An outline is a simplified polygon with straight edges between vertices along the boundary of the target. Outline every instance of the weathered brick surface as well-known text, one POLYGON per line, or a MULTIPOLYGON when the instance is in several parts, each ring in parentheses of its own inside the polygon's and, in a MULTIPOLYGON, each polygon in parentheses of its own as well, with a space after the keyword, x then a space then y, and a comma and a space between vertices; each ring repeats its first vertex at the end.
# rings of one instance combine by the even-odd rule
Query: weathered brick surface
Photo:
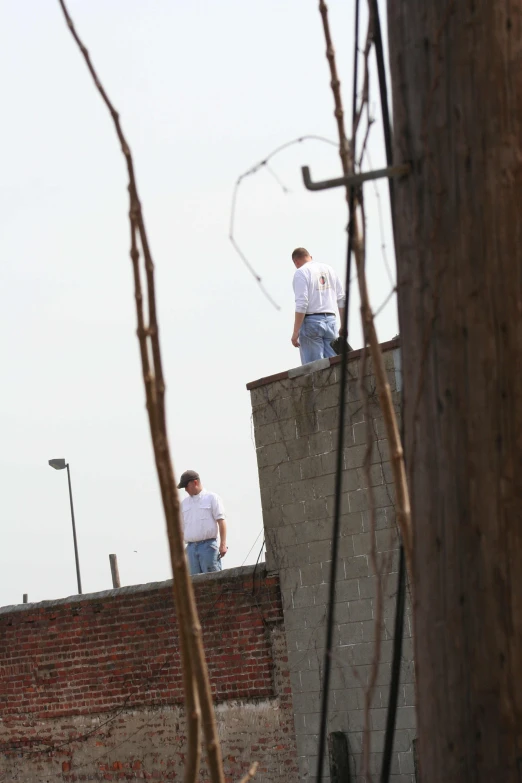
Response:
MULTIPOLYGON (((331 545, 338 423, 339 365, 260 386, 251 391, 257 453, 260 470, 268 568, 280 575, 288 644, 301 779, 315 777, 328 584, 331 564, 331 545), (264 426, 270 420, 270 444, 264 426), (265 472, 269 460, 271 473, 265 472)), ((370 561, 370 508, 374 506, 375 540, 383 575, 383 638, 380 667, 370 709, 372 736, 371 770, 376 776, 380 769, 390 677, 398 561, 393 485, 385 428, 375 392, 375 381, 370 360, 361 379, 361 358, 349 362, 344 448, 342 456, 343 480, 334 637, 335 641, 329 730, 347 731, 356 779, 360 772, 366 688, 374 660, 376 580, 370 561), (371 465, 369 473, 363 468, 369 448, 371 465), (363 388, 369 395, 368 409, 363 403, 363 388)), ((399 704, 392 774, 393 783, 413 782, 411 743, 415 735, 411 625, 411 609, 407 609, 401 685, 403 696, 399 704)), ((399 351, 395 347, 384 355, 392 395, 398 411, 401 384, 399 351)))
MULTIPOLYGON (((138 779, 171 780, 182 775, 185 746, 185 728, 177 628, 170 581, 41 604, 0 609, 0 779, 35 783, 50 780, 68 781, 138 779)), ((295 745, 291 693, 278 578, 259 569, 245 568, 196 578, 194 582, 223 747, 227 779, 239 779, 254 758, 259 761, 261 780, 296 780, 295 745)))

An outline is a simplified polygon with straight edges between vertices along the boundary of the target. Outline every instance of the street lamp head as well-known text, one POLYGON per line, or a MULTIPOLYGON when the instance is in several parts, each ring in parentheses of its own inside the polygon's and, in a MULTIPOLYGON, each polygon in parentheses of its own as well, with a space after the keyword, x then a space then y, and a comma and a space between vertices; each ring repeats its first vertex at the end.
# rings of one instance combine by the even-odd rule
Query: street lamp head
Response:
POLYGON ((51 459, 48 463, 51 467, 57 470, 61 470, 66 468, 66 463, 65 459, 51 459))

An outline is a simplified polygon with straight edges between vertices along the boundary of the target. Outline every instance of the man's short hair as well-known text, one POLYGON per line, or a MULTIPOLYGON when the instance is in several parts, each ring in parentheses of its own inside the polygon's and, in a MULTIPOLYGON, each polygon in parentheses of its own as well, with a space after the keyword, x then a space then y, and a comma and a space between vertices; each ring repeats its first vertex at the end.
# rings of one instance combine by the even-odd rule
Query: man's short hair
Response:
POLYGON ((292 260, 301 259, 306 257, 310 257, 310 253, 303 247, 297 247, 292 253, 292 260))

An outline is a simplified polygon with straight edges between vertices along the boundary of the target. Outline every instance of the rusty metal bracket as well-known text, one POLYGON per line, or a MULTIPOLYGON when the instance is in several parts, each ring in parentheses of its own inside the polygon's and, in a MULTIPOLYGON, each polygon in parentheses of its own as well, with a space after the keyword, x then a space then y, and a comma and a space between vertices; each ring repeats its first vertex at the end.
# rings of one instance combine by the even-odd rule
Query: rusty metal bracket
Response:
POLYGON ((305 188, 311 191, 316 191, 334 188, 344 186, 353 186, 361 184, 366 181, 384 178, 388 178, 405 176, 410 172, 411 168, 409 164, 402 164, 374 171, 357 173, 344 177, 316 182, 312 181, 309 167, 305 166, 301 169, 305 188))

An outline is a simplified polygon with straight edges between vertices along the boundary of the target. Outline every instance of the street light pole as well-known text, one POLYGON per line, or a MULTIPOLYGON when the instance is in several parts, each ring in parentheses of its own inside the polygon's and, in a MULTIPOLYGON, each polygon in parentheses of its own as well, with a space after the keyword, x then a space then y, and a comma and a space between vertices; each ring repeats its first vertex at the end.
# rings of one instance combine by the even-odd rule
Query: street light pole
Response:
POLYGON ((70 502, 72 525, 74 545, 78 590, 78 594, 82 595, 82 590, 79 559, 76 532, 74 511, 72 491, 69 462, 65 467, 67 468, 68 482, 70 502))
POLYGON ((75 557, 78 591, 78 594, 82 595, 82 591, 79 558, 75 522, 72 489, 69 463, 65 463, 65 459, 52 459, 47 463, 52 467, 57 470, 67 469, 70 504, 75 557))

